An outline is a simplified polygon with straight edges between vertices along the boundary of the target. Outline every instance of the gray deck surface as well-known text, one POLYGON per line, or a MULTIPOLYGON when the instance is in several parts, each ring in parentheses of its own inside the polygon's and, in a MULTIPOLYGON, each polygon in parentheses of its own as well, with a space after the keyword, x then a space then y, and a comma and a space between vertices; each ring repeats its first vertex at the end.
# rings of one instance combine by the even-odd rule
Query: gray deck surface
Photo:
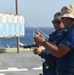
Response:
POLYGON ((10 52, 4 53, 0 53, 0 75, 39 75, 39 73, 42 73, 42 68, 41 67, 43 60, 44 59, 42 59, 38 56, 33 54, 33 52, 31 51, 24 51, 19 53, 15 52, 10 52))

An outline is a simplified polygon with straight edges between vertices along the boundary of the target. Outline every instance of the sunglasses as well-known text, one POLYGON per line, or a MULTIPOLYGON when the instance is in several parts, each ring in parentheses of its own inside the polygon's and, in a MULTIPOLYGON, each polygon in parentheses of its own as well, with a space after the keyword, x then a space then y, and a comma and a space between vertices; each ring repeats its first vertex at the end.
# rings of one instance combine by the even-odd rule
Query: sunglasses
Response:
POLYGON ((59 25, 62 21, 60 20, 52 20, 52 23, 55 24, 59 25))

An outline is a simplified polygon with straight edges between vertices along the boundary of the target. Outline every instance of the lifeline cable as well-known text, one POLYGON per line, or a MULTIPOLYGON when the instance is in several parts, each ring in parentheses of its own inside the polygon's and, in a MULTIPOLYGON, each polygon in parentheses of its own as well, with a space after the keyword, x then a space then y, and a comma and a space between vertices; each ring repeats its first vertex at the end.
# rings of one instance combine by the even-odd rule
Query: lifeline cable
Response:
POLYGON ((41 30, 39 28, 35 27, 36 26, 29 21, 30 20, 26 20, 26 22, 33 26, 33 27, 42 33, 47 37, 49 38, 49 36, 41 30))

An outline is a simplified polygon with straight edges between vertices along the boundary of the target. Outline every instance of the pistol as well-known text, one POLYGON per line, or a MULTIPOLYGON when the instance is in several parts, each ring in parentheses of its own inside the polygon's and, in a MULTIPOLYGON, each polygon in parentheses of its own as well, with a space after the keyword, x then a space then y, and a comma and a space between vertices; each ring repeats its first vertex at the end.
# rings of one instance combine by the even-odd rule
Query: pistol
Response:
POLYGON ((25 45, 21 43, 19 43, 20 47, 27 48, 31 48, 29 49, 33 48, 34 49, 39 47, 39 45, 35 44, 29 45, 25 45))

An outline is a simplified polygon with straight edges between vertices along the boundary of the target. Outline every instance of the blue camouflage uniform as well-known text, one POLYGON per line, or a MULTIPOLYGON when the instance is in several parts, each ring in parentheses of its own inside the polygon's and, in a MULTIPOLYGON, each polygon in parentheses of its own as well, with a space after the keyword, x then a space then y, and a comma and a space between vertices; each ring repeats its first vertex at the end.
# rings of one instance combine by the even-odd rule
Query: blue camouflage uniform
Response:
MULTIPOLYGON (((56 75, 56 69, 55 71, 56 67, 56 62, 57 58, 50 54, 47 50, 43 50, 39 56, 42 56, 40 57, 45 59, 45 62, 43 64, 43 75, 56 75)), ((53 44, 57 45, 61 42, 64 37, 66 33, 67 29, 63 28, 64 29, 61 29, 58 33, 55 31, 49 35, 49 37, 48 41, 52 42, 53 44)))
POLYGON ((71 49, 67 54, 57 60, 57 67, 58 75, 74 75, 74 24, 73 26, 69 28, 67 32, 65 37, 64 38, 61 43, 67 46, 71 49))

